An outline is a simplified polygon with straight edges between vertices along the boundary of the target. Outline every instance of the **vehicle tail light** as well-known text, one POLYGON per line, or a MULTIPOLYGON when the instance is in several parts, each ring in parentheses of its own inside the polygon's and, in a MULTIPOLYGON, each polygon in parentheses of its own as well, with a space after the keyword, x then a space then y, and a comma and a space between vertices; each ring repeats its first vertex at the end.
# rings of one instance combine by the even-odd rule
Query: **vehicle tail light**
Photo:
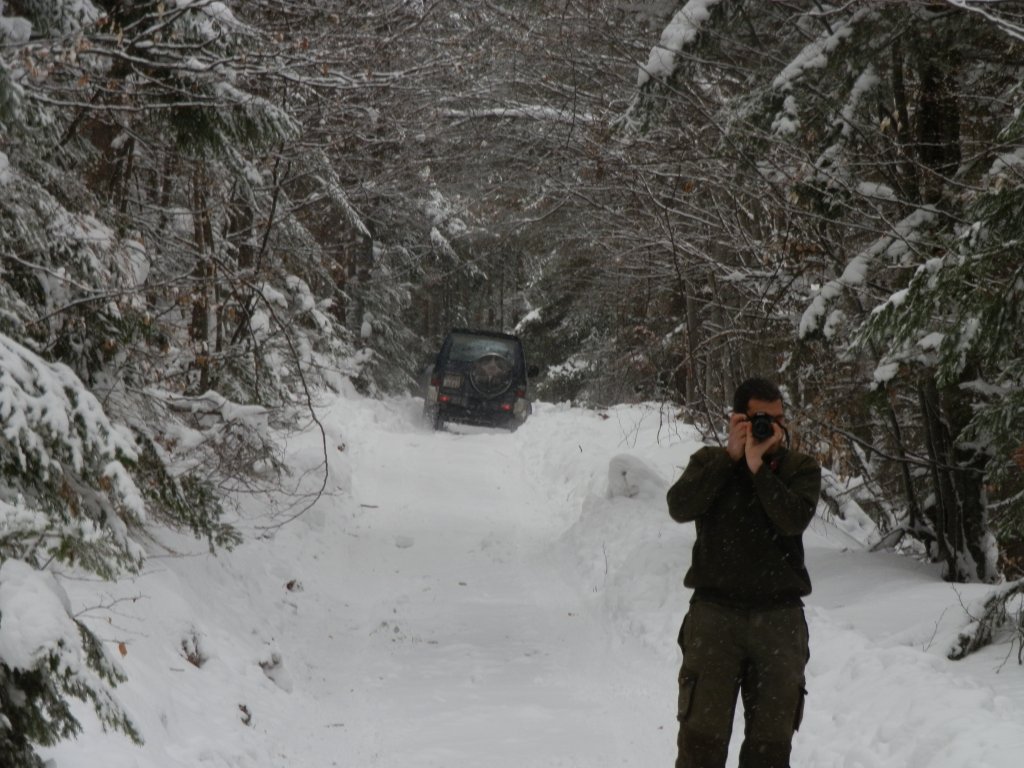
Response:
POLYGON ((438 401, 440 402, 447 403, 451 402, 451 396, 443 394, 438 395, 438 401))
POLYGON ((521 388, 515 390, 515 396, 518 398, 525 398, 526 394, 526 390, 521 388))
POLYGON ((500 406, 502 410, 508 412, 513 410, 513 404, 504 403, 500 406))
POLYGON ((434 387, 440 387, 442 382, 441 376, 433 376, 430 380, 430 385, 434 387))

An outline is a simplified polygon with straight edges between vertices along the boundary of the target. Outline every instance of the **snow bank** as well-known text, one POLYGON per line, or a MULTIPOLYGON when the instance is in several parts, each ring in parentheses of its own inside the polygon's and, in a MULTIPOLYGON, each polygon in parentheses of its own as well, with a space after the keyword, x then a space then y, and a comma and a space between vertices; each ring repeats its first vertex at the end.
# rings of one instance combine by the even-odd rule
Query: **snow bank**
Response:
POLYGON ((969 677, 939 655, 904 646, 880 647, 856 630, 836 624, 824 610, 809 611, 812 640, 811 659, 808 666, 809 694, 804 724, 794 744, 794 764, 825 768, 905 766, 911 768, 1011 768, 1018 767, 1024 744, 1020 704, 969 677))
POLYGON ((0 659, 12 669, 30 671, 54 653, 60 658, 61 671, 78 671, 82 665, 82 649, 77 629, 70 617, 71 605, 67 595, 51 574, 38 571, 20 560, 7 560, 0 567, 0 659))

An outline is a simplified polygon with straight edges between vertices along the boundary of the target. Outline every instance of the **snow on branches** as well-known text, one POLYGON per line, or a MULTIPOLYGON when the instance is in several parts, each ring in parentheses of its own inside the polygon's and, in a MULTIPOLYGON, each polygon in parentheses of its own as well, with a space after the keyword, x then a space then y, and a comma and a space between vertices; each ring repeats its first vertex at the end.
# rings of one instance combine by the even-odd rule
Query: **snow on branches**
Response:
POLYGON ((703 25, 710 18, 710 9, 721 0, 689 0, 684 7, 677 12, 663 31, 658 45, 651 50, 647 64, 641 68, 638 74, 637 87, 643 87, 652 79, 664 80, 670 77, 675 70, 677 56, 685 46, 694 43, 703 25))
POLYGON ((5 757, 4 765, 36 765, 29 740, 50 744, 55 743, 54 732, 65 738, 81 732, 81 726, 62 699, 71 696, 91 703, 100 722, 124 732, 138 744, 142 739, 107 685, 125 680, 115 661, 105 653, 98 639, 81 623, 72 616, 69 597, 51 574, 37 570, 23 560, 7 559, 0 567, 0 732, 0 751, 5 757))
POLYGON ((129 566, 141 560, 141 551, 128 537, 128 525, 145 522, 146 510, 141 493, 123 462, 133 463, 138 457, 133 439, 110 421, 97 399, 66 365, 49 363, 8 337, 0 333, 0 443, 3 449, 0 461, 0 488, 20 501, 15 506, 5 505, 0 520, 0 555, 38 560, 43 556, 34 549, 48 547, 50 555, 81 563, 97 573, 109 575, 117 571, 116 561, 129 566), (29 537, 24 525, 30 520, 40 536, 29 537), (37 510, 45 515, 26 514, 26 509, 37 510))
MULTIPOLYGON (((820 290, 802 316, 799 331, 800 337, 805 338, 830 327, 827 318, 829 308, 845 289, 863 286, 867 280, 870 269, 876 260, 883 257, 898 259, 915 245, 922 229, 935 220, 937 213, 929 208, 923 207, 913 211, 893 227, 891 231, 878 238, 867 248, 859 253, 846 267, 840 277, 825 284, 820 290)), ((895 303, 899 301, 899 292, 889 296, 886 303, 895 303)))

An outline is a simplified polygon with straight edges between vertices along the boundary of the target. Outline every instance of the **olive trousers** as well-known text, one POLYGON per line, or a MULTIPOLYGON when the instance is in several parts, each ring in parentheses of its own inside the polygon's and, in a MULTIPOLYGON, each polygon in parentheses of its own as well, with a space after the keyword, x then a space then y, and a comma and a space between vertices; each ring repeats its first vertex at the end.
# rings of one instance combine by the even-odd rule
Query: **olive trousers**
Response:
POLYGON ((683 662, 679 677, 679 729, 676 768, 725 768, 738 696, 743 701, 745 729, 739 760, 739 768, 788 768, 792 739, 802 719, 805 694, 805 667, 809 656, 807 626, 802 608, 740 609, 697 600, 692 603, 680 630, 679 641, 683 651, 683 662))

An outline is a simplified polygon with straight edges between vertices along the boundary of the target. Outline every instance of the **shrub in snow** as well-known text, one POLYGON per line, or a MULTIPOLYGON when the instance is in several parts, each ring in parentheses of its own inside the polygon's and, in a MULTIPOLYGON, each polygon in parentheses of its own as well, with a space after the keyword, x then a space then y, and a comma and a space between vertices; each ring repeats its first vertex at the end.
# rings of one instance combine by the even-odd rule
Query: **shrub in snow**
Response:
POLYGON ((108 578, 124 567, 137 567, 142 553, 128 538, 128 527, 146 520, 142 495, 126 466, 138 458, 133 440, 113 426, 98 401, 67 366, 52 364, 0 333, 0 494, 9 501, 0 520, 0 557, 19 557, 38 566, 53 558, 80 565, 108 578))
POLYGON ((20 560, 8 559, 0 567, 0 750, 5 768, 41 768, 43 763, 33 750, 32 744, 49 745, 78 734, 82 728, 71 712, 68 696, 91 702, 99 720, 105 725, 123 731, 139 744, 141 739, 128 717, 110 693, 108 686, 124 679, 114 662, 105 654, 99 640, 71 615, 67 595, 53 577, 20 560))
POLYGON ((959 660, 984 647, 991 644, 1001 635, 1009 637, 1011 645, 1016 641, 1018 649, 1017 657, 1019 663, 1024 664, 1024 579, 1003 585, 966 610, 970 620, 966 627, 960 632, 956 641, 946 654, 950 659, 959 660))

